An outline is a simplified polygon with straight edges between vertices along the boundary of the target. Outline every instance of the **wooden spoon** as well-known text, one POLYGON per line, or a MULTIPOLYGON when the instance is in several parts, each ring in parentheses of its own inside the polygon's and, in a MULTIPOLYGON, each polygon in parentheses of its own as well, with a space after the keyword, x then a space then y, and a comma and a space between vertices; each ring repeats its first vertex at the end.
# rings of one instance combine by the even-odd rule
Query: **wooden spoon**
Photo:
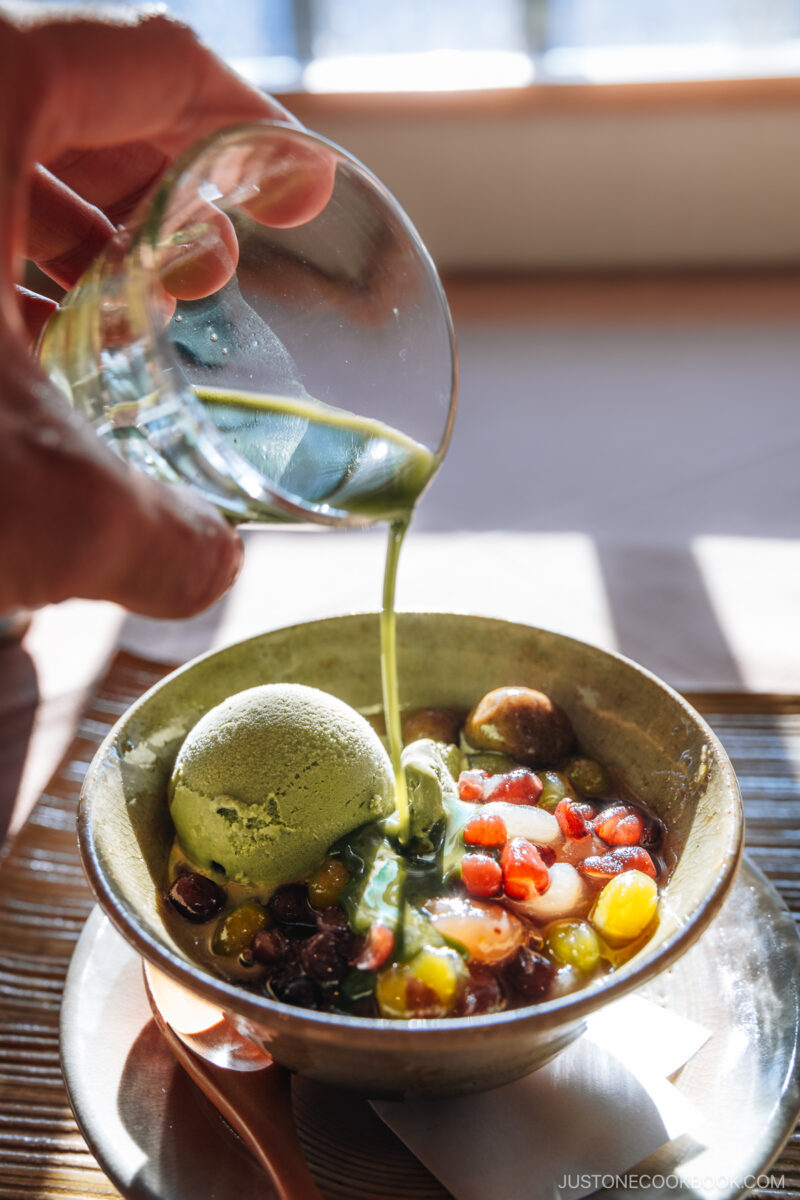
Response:
POLYGON ((292 1116, 289 1073, 264 1052, 241 1035, 227 1020, 222 1010, 192 995, 149 963, 143 963, 146 992, 157 1027, 181 1066, 242 1139, 269 1177, 280 1200, 323 1200, 306 1163, 292 1116))

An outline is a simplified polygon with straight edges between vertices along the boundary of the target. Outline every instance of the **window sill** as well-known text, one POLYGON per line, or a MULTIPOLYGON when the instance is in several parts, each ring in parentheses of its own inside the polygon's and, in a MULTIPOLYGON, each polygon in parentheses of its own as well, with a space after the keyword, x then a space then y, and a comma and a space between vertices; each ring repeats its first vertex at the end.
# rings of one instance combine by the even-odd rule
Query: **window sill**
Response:
POLYGON ((371 117, 376 118, 405 118, 423 115, 470 118, 476 116, 512 116, 544 114, 574 114, 584 116, 622 111, 670 111, 690 109, 791 108, 800 107, 800 77, 793 76, 636 83, 535 83, 525 87, 428 92, 325 92, 291 91, 280 93, 280 100, 304 123, 311 124, 320 116, 331 118, 371 117))
POLYGON ((800 265, 800 78, 785 77, 646 84, 538 85, 504 91, 408 94, 286 94, 281 98, 300 121, 353 152, 392 190, 413 220, 440 268, 455 270, 567 271, 785 268, 800 265))

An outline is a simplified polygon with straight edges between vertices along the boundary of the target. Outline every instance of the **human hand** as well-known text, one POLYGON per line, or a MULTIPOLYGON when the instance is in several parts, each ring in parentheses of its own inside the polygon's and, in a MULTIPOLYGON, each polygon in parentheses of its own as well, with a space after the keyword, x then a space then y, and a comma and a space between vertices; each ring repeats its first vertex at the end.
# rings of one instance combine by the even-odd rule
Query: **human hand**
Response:
MULTIPOLYGON (((202 46, 188 29, 164 16, 124 10, 112 19, 73 15, 75 11, 14 4, 0 10, 0 484, 0 612, 16 607, 32 607, 74 596, 109 599, 152 617, 181 617, 200 611, 223 593, 238 573, 242 552, 239 538, 215 510, 186 489, 161 485, 123 464, 70 408, 28 355, 28 342, 55 305, 43 298, 15 291, 17 258, 29 257, 62 286, 70 288, 178 152, 223 125, 266 118, 292 120, 281 106, 248 86, 202 46)), ((278 223, 300 223, 324 206, 332 183, 324 168, 282 199, 278 223)), ((172 291, 185 295, 186 270, 172 291)))

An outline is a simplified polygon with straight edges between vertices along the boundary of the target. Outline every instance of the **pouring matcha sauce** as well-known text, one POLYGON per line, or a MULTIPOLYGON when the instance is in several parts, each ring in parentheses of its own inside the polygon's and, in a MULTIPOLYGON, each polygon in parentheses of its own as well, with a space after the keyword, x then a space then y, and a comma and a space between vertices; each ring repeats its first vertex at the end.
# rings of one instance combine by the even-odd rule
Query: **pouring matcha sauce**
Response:
MULTIPOLYGON (((326 512, 360 515, 389 525, 380 632, 383 703, 392 769, 373 731, 349 709, 367 733, 366 762, 380 765, 380 784, 367 774, 368 813, 357 795, 356 732, 338 753, 338 766, 302 741, 299 760, 288 762, 291 728, 274 721, 281 743, 275 754, 258 742, 257 759, 243 755, 243 771, 255 798, 236 801, 236 771, 226 765, 208 788, 209 802, 229 828, 194 844, 223 858, 193 864, 175 839, 169 865, 164 914, 177 942, 217 974, 240 982, 281 1003, 361 1017, 403 1019, 464 1016, 530 1004, 602 979, 646 943, 658 918, 658 879, 668 875, 656 851, 664 831, 655 817, 632 805, 599 763, 568 753, 577 748, 569 719, 547 695, 519 686, 493 689, 463 718, 433 709, 407 714, 407 731, 418 730, 404 749, 398 691, 395 598, 398 558, 415 505, 439 463, 427 449, 384 425, 306 401, 208 390, 197 394, 234 447, 287 493, 326 512), (241 809, 251 805, 265 809, 262 830, 272 821, 307 846, 325 790, 356 805, 317 865, 291 863, 278 867, 257 819, 241 809), (259 768, 284 756, 288 779, 301 780, 309 763, 323 774, 305 785, 306 799, 291 824, 279 819, 278 788, 259 768), (230 827, 244 830, 245 847, 259 841, 273 878, 226 858, 230 827), (577 862, 571 840, 594 852, 577 862), (413 723, 427 711, 429 733, 413 723), (228 806, 220 789, 233 782, 228 806)), ((270 727, 269 705, 243 691, 238 700, 250 715, 237 726, 228 709, 205 714, 213 729, 199 732, 212 761, 226 743, 212 722, 254 737, 260 726, 246 705, 252 703, 270 727)), ((179 785, 192 792, 183 760, 172 773, 170 806, 178 835, 182 811, 191 835, 192 805, 174 804, 179 785)), ((306 728, 321 728, 308 696, 297 704, 306 728)))
POLYGON ((389 830, 402 843, 408 842, 410 821, 405 771, 401 767, 402 738, 397 662, 395 600, 397 570, 401 547, 417 501, 438 467, 441 459, 421 444, 385 424, 304 398, 291 398, 196 386, 193 391, 224 436, 252 465, 306 505, 310 503, 324 513, 344 513, 389 525, 380 622, 380 649, 382 694, 390 756, 396 780, 396 814, 389 822, 389 830))

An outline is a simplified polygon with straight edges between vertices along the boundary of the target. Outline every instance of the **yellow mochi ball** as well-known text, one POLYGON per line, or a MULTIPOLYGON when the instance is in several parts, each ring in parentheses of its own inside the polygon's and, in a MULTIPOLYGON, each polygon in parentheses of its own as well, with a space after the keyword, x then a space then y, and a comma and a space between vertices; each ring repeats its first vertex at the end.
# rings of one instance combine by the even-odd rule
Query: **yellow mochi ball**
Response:
POLYGON ((618 946, 633 941, 642 934, 654 917, 658 902, 658 886, 653 878, 637 870, 623 872, 609 880, 600 893, 591 916, 591 921, 598 933, 612 946, 618 946))

